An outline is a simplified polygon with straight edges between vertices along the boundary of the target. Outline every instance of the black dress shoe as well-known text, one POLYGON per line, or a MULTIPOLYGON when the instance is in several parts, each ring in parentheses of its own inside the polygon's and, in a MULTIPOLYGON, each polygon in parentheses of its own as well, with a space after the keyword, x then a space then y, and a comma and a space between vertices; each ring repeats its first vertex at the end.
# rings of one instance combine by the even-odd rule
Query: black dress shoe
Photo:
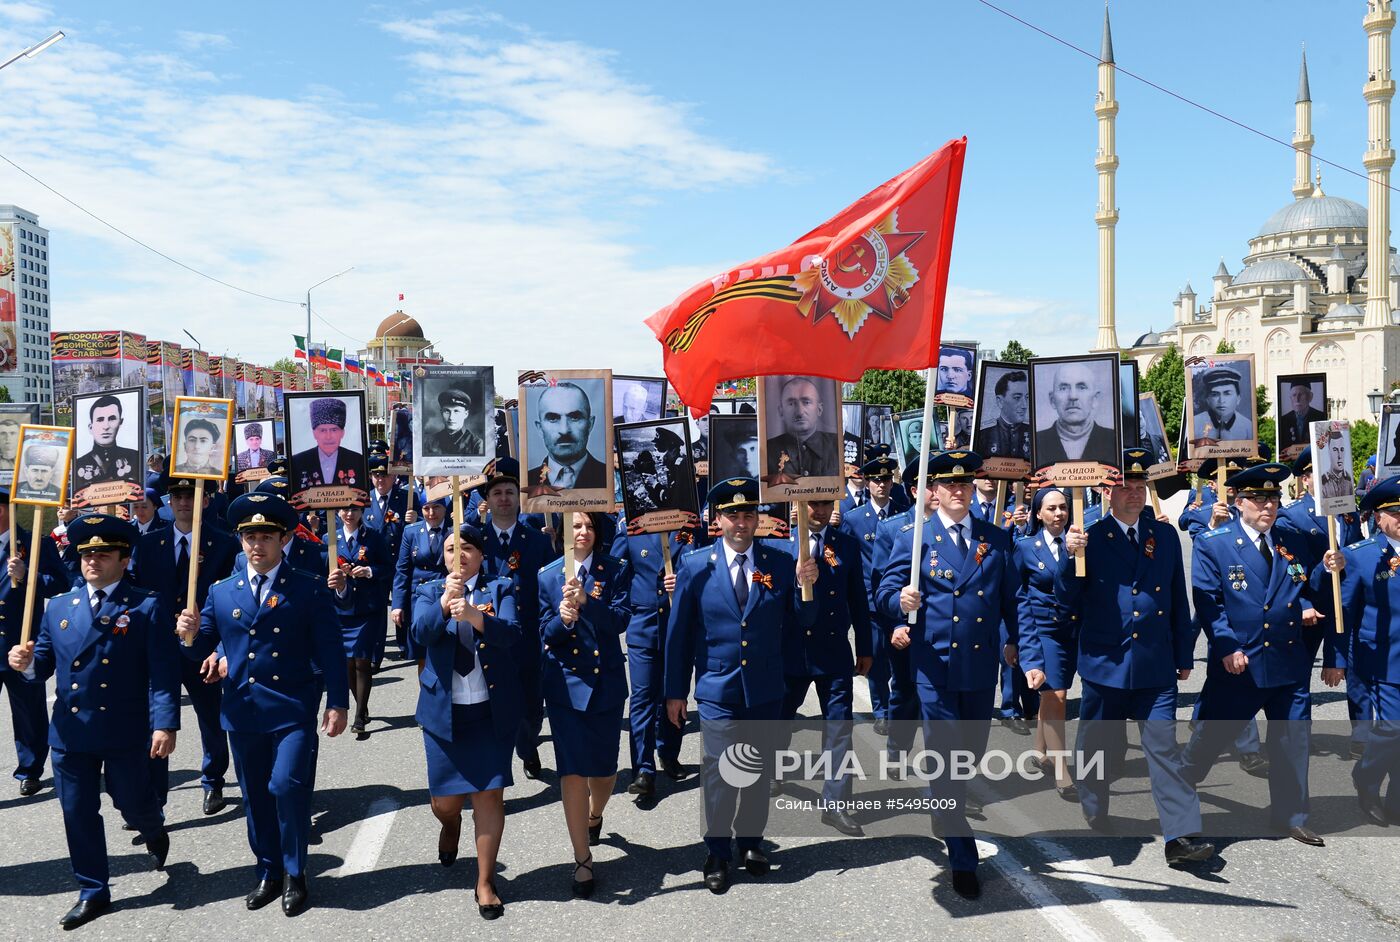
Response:
POLYGON ((19 786, 19 793, 21 797, 29 797, 34 795, 41 789, 42 785, 41 780, 36 777, 22 779, 19 786))
POLYGON ((963 803, 964 812, 965 816, 981 819, 985 819, 984 806, 981 801, 969 796, 965 796, 963 803))
POLYGON ((1379 795, 1362 792, 1358 792, 1358 800, 1364 817, 1368 823, 1383 827, 1387 827, 1389 823, 1381 801, 1379 795))
POLYGON ((362 713, 358 713, 350 727, 351 732, 358 734, 364 733, 367 721, 366 715, 362 713))
POLYGON ((582 861, 576 861, 571 888, 572 896, 576 899, 586 899, 592 896, 596 885, 593 873, 593 857, 591 853, 582 861), (587 879, 579 880, 580 871, 587 871, 587 879))
POLYGON ((538 756, 528 760, 522 760, 522 763, 525 776, 529 779, 536 780, 540 778, 542 771, 542 763, 538 756))
POLYGON ((1364 756, 1366 747, 1366 742, 1351 741, 1350 746, 1350 758, 1354 760, 1359 760, 1364 756))
POLYGON ((1207 860, 1215 854, 1215 845, 1202 841, 1194 841, 1190 838, 1180 837, 1167 842, 1165 846, 1165 861, 1170 865, 1187 862, 1195 862, 1207 860))
POLYGON ((710 854, 706 860, 703 867, 704 884, 709 891, 715 894, 722 894, 727 891, 730 884, 729 863, 710 854))
POLYGON ((227 802, 223 795, 222 787, 214 787, 205 791, 203 802, 203 814, 207 816, 216 814, 221 811, 227 806, 227 802))
POLYGON ((831 827, 846 835, 857 837, 864 836, 863 828, 858 824, 850 814, 843 810, 825 811, 821 814, 821 823, 831 827))
POLYGON ((458 857, 461 825, 461 819, 460 814, 454 823, 445 823, 441 825, 438 850, 440 863, 444 867, 451 867, 458 857))
POLYGON ((1259 753, 1245 753, 1240 756, 1239 762, 1241 769, 1252 776, 1264 778, 1268 777, 1270 765, 1269 760, 1259 753))
POLYGON ((260 881, 253 891, 245 897, 246 908, 251 911, 255 911, 277 899, 281 892, 282 880, 278 879, 265 879, 260 881))
POLYGON ((889 732, 889 720, 882 718, 877 718, 874 722, 873 727, 874 733, 878 736, 888 736, 889 732))
POLYGON ((485 920, 494 920, 500 918, 504 912, 504 906, 503 901, 499 901, 499 896, 493 880, 490 885, 493 894, 497 895, 499 902, 482 904, 475 888, 472 895, 478 907, 479 916, 485 920))
POLYGON ((284 887, 282 897, 282 910, 286 916, 291 917, 298 915, 307 908, 309 901, 307 882, 305 874, 297 878, 287 874, 284 878, 284 887))
POLYGON ((597 824, 592 823, 594 820, 594 816, 590 815, 588 828, 589 842, 590 846, 598 846, 601 842, 602 824, 603 820, 601 815, 596 818, 597 824))
POLYGON ((783 793, 784 787, 782 782, 779 779, 775 778, 770 780, 769 787, 769 793, 770 797, 778 797, 783 793))
POLYGON ((61 927, 65 930, 75 929, 95 919, 106 912, 111 908, 111 901, 107 899, 90 899, 88 900, 79 900, 77 904, 64 915, 60 921, 61 927))
POLYGON ((1303 826, 1296 826, 1288 829, 1288 836, 1296 841, 1310 846, 1321 847, 1325 846, 1325 842, 1323 838, 1308 828, 1303 826))
POLYGON ((654 796, 655 790, 654 774, 644 771, 637 774, 629 785, 627 790, 629 794, 645 797, 654 796))
POLYGON ((758 877, 766 876, 770 870, 770 861, 760 849, 752 848, 744 852, 742 860, 744 868, 751 876, 758 877))
POLYGON ((959 896, 970 900, 979 898, 981 894, 980 881, 975 871, 954 870, 952 874, 952 885, 954 890, 959 896))
POLYGON ((1078 803, 1080 799, 1076 785, 1072 783, 1065 786, 1056 786, 1056 790, 1059 796, 1066 801, 1074 803, 1078 803))
POLYGON ((1099 833, 1106 834, 1112 834, 1114 830, 1111 819, 1108 815, 1104 814, 1096 815, 1089 815, 1085 814, 1085 819, 1088 826, 1093 830, 1099 833))
POLYGON ((147 852, 153 857, 156 871, 163 870, 169 852, 170 842, 168 833, 163 828, 160 832, 149 837, 146 842, 147 852))
POLYGON ((674 758, 661 758, 661 769, 667 776, 674 780, 678 781, 682 780, 691 774, 691 769, 674 758))
POLYGON ((1000 721, 1002 725, 1017 735, 1026 736, 1030 735, 1030 727, 1024 719, 1014 716, 1009 717, 1003 717, 1000 721))

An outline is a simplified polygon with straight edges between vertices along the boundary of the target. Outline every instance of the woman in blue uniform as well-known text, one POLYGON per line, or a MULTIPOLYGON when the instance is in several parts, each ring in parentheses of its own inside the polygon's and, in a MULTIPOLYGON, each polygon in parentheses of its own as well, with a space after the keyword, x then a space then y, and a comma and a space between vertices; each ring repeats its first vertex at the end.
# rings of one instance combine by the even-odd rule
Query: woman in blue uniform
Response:
POLYGON ((599 535, 604 532, 601 513, 572 513, 573 572, 566 581, 562 563, 554 562, 539 572, 540 631, 545 652, 542 685, 554 743, 565 816, 575 861, 572 889, 575 898, 589 897, 595 888, 591 846, 600 843, 604 810, 614 788, 618 765, 623 709, 629 691, 621 640, 630 618, 630 571, 626 564, 599 549, 599 535))
POLYGON ((1065 750, 1065 723, 1067 692, 1074 680, 1078 648, 1077 621, 1068 608, 1055 597, 1054 576, 1059 560, 1065 553, 1064 535, 1070 521, 1066 496, 1060 488, 1048 487, 1036 491, 1031 506, 1030 532, 1015 546, 1015 563, 1020 576, 1018 600, 1023 663, 1043 663, 1045 678, 1041 691, 1036 747, 1042 754, 1041 767, 1044 772, 1055 775, 1057 792, 1068 801, 1078 801, 1078 795, 1065 761, 1053 762, 1046 753, 1065 750), (1026 653, 1031 645, 1039 648, 1040 658, 1028 657, 1026 653))
POLYGON ((451 866, 457 858, 463 808, 470 797, 478 865, 475 896, 481 917, 494 920, 504 913, 494 882, 497 857, 505 823, 504 788, 512 784, 511 757, 522 707, 511 650, 519 635, 515 600, 508 580, 492 580, 481 571, 484 542, 478 530, 465 524, 445 540, 443 550, 448 576, 420 585, 413 595, 411 637, 424 656, 416 718, 423 729, 432 812, 441 823, 439 858, 443 866, 451 866))

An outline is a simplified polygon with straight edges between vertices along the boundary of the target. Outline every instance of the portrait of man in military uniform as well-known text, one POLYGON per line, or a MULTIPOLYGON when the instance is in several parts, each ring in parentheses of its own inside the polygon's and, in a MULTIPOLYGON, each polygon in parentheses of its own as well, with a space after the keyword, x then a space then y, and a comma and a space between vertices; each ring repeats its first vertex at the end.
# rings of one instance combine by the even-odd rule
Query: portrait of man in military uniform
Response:
POLYGON ((437 393, 436 400, 441 424, 424 442, 424 456, 458 455, 469 456, 484 456, 484 437, 475 427, 484 417, 484 412, 463 383, 451 381, 437 393))
POLYGON ((15 403, 17 404, 0 404, 0 485, 8 486, 12 481, 20 438, 20 427, 25 424, 38 424, 38 406, 34 404, 15 403))
POLYGON ((131 388, 93 396, 78 396, 73 400, 76 429, 75 456, 73 472, 75 489, 79 490, 98 484, 113 482, 127 483, 140 490, 144 489, 144 461, 142 456, 141 425, 143 389, 131 388))
POLYGON ((623 501, 629 520, 636 520, 644 514, 662 510, 686 510, 697 513, 695 477, 685 440, 686 424, 683 417, 620 425, 616 429, 617 447, 621 465, 623 501))
POLYGON ((1191 438, 1193 442, 1256 441, 1256 435, 1253 417, 1253 383, 1245 373, 1248 365, 1240 361, 1225 363, 1217 361, 1209 365, 1187 364, 1187 374, 1192 403, 1191 438))
MULTIPOLYGON (((1314 450, 1316 485, 1320 499, 1317 504, 1322 508, 1322 500, 1330 498, 1355 498, 1355 482, 1353 472, 1349 431, 1342 428, 1333 428, 1326 432, 1326 445, 1314 450)), ((1320 431, 1327 427, 1324 423, 1315 427, 1320 431)))
POLYGON ((985 458, 1011 458, 1028 462, 1031 457, 1031 428, 1029 422, 1029 379, 1024 367, 1018 364, 985 362, 982 369, 981 384, 977 401, 979 417, 972 449, 985 458))
POLYGON ((370 486, 364 451, 363 393, 340 393, 333 396, 312 392, 288 394, 287 447, 291 454, 288 471, 288 486, 293 495, 317 486, 348 486, 367 492, 370 486))
POLYGON ((210 479, 224 479, 227 475, 231 446, 231 411, 229 402, 193 397, 177 397, 174 424, 175 430, 171 461, 173 473, 200 476, 210 479))
POLYGON ((721 415, 711 419, 711 456, 710 461, 711 477, 716 480, 740 477, 758 478, 760 472, 758 428, 756 416, 746 415, 725 416, 721 415))
POLYGON ((836 382, 825 378, 801 375, 764 376, 760 381, 763 400, 761 407, 765 424, 766 469, 770 475, 781 471, 794 478, 842 476, 843 466, 840 432, 841 415, 836 382))

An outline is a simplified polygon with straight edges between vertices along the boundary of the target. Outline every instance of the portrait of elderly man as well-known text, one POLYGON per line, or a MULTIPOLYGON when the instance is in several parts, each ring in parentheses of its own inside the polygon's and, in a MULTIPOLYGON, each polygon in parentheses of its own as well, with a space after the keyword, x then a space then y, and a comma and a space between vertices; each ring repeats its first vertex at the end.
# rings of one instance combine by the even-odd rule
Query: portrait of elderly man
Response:
POLYGON ((597 420, 588 397, 582 388, 574 382, 563 381, 540 392, 533 411, 533 422, 540 434, 546 453, 544 461, 528 470, 528 485, 548 485, 563 489, 603 488, 607 486, 606 465, 588 450, 589 439, 597 420))
POLYGON ((1293 446, 1304 447, 1309 444, 1309 426, 1312 421, 1324 421, 1327 417, 1324 412, 1315 407, 1312 383, 1306 380, 1294 380, 1288 385, 1286 401, 1290 410, 1281 416, 1278 430, 1280 449, 1286 449, 1293 446))
POLYGON ((650 391, 646 384, 631 380, 614 380, 614 400, 620 410, 615 417, 616 422, 637 422, 660 418, 660 411, 649 409, 650 391))
POLYGON ((177 461, 174 468, 175 473, 210 475, 218 475, 223 472, 219 465, 222 452, 220 427, 215 423, 201 417, 187 421, 183 429, 180 448, 177 452, 177 461))
POLYGON ((1104 393, 1103 384, 1095 374, 1094 364, 1082 362, 1066 362, 1051 367, 1048 401, 1055 415, 1055 422, 1035 433, 1035 461, 1040 467, 1067 461, 1092 460, 1116 466, 1120 459, 1114 429, 1097 423, 1095 417, 1104 393))
POLYGON ((309 421, 316 446, 296 453, 290 459, 288 484, 295 492, 310 487, 326 485, 344 485, 368 490, 368 479, 362 479, 364 460, 362 454, 341 446, 346 430, 348 406, 345 400, 327 397, 310 400, 309 421))
POLYGON ((105 395, 92 400, 89 407, 87 427, 92 441, 90 450, 76 459, 74 470, 76 480, 75 488, 80 489, 94 482, 123 481, 139 482, 143 477, 139 454, 136 450, 117 446, 117 437, 124 421, 122 401, 115 396, 105 395))
POLYGON ((945 346, 940 349, 935 392, 961 395, 971 398, 974 362, 974 354, 970 349, 957 347, 945 346))
POLYGON ((238 471, 264 467, 275 457, 275 452, 262 447, 264 433, 263 424, 254 422, 242 427, 242 433, 246 448, 238 452, 235 459, 235 466, 238 471))
POLYGON ((13 469, 19 443, 20 427, 24 420, 22 416, 12 413, 0 414, 0 470, 11 471, 13 469))
POLYGON ((25 448, 23 454, 23 466, 20 470, 15 495, 18 499, 51 502, 60 502, 62 498, 61 489, 61 474, 57 467, 63 453, 59 447, 35 444, 25 448))
POLYGON ((988 410, 996 419, 980 430, 978 440, 983 457, 999 457, 1030 460, 1031 428, 1028 420, 1030 403, 1027 374, 1021 370, 1009 370, 1002 373, 993 385, 993 410, 988 410))
POLYGON ((440 391, 437 398, 443 424, 425 445, 425 453, 430 456, 485 456, 484 440, 471 426, 473 402, 470 393, 462 386, 452 385, 440 391))
MULTIPOLYGON (((821 396, 819 381, 807 376, 790 376, 781 384, 777 412, 781 422, 781 433, 767 439, 767 469, 770 474, 777 473, 781 463, 784 473, 796 477, 841 477, 843 468, 841 441, 835 430, 824 430, 823 425, 834 426, 834 422, 824 423, 825 409, 821 396)), ((767 406, 770 418, 775 414, 770 402, 767 406)))
POLYGON ((1254 441, 1255 435, 1240 374, 1231 368, 1222 366, 1204 370, 1195 377, 1195 400, 1204 409, 1192 415, 1192 440, 1233 441, 1254 441))

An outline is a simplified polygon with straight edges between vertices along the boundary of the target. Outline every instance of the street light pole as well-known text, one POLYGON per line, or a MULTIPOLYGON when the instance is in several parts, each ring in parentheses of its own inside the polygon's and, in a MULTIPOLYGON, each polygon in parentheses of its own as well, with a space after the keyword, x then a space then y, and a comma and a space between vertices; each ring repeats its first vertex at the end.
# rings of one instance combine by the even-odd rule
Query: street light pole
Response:
POLYGON ((306 310, 306 355, 307 387, 308 391, 312 388, 314 371, 311 363, 312 323, 311 290, 354 270, 354 265, 349 268, 321 280, 307 289, 305 306, 306 310))
POLYGON ((22 58, 33 58, 65 37, 65 33, 60 30, 55 32, 45 39, 15 54, 0 64, 1 70, 22 58))

